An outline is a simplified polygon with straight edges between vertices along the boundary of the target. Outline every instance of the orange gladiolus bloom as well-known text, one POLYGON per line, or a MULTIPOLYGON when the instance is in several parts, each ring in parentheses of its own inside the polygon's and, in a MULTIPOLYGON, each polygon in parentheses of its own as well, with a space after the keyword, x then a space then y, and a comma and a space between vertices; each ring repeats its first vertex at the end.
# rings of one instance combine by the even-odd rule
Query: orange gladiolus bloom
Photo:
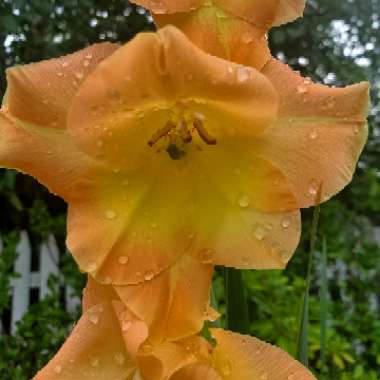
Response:
POLYGON ((103 295, 95 294, 85 296, 85 312, 62 347, 53 359, 35 376, 33 380, 75 380, 85 378, 97 380, 243 380, 261 379, 282 380, 315 380, 311 373, 282 350, 253 338, 217 329, 211 331, 217 342, 215 350, 204 338, 193 336, 171 342, 165 340, 161 343, 153 344, 149 341, 149 330, 146 325, 121 303, 117 301, 111 301, 113 297, 109 289, 103 289, 103 295), (109 302, 96 303, 102 299, 109 299, 109 302))
POLYGON ((178 0, 133 0, 133 2, 151 10, 156 24, 160 27, 171 24, 183 31, 191 41, 208 53, 231 61, 261 69, 270 58, 270 53, 267 42, 266 34, 271 27, 280 25, 294 20, 302 15, 307 0, 178 0))
POLYGON ((328 199, 348 183, 366 138, 366 118, 368 102, 368 87, 366 83, 339 89, 312 84, 275 61, 270 61, 261 72, 207 54, 195 46, 176 28, 169 26, 156 33, 143 33, 122 47, 109 44, 97 45, 67 57, 9 69, 7 95, 0 113, 0 165, 32 174, 69 203, 68 228, 68 246, 82 269, 101 282, 120 286, 141 284, 163 274, 183 257, 185 265, 218 264, 243 268, 284 268, 298 243, 300 232, 299 208, 313 205, 319 184, 323 183, 322 199, 328 199))

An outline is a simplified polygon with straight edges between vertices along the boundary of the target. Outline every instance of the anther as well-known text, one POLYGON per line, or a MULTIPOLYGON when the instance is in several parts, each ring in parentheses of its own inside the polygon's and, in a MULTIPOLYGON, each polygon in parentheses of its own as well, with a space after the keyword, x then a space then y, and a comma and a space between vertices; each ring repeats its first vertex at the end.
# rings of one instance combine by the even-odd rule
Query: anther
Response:
POLYGON ((217 139, 210 135, 204 126, 202 120, 199 118, 195 118, 193 122, 193 125, 194 127, 197 131, 199 135, 206 144, 211 145, 216 145, 217 143, 217 139))
POLYGON ((148 144, 151 148, 152 147, 163 137, 167 135, 170 131, 176 127, 174 123, 170 122, 168 122, 164 127, 156 131, 148 142, 148 144))

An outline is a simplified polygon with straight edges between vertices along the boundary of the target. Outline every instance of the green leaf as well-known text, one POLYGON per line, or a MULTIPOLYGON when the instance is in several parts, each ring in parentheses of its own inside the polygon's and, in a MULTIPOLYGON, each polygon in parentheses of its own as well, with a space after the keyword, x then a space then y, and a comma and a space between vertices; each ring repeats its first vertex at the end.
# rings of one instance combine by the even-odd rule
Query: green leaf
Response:
POLYGON ((324 235, 323 240, 321 269, 320 288, 320 353, 321 371, 323 374, 325 367, 326 345, 327 320, 328 318, 328 289, 327 266, 327 247, 326 238, 324 235))
MULTIPOLYGON (((306 284, 305 292, 303 298, 303 303, 301 315, 300 322, 297 345, 297 358, 303 365, 308 366, 308 334, 309 312, 309 294, 312 275, 312 267, 316 244, 319 219, 320 211, 320 206, 316 206, 314 209, 312 225, 311 229, 310 246, 306 284)), ((317 199, 320 199, 321 189, 320 187, 317 199)))
POLYGON ((242 271, 232 268, 225 268, 225 287, 226 309, 226 319, 225 328, 232 331, 244 334, 249 334, 249 322, 248 305, 243 282, 242 271))

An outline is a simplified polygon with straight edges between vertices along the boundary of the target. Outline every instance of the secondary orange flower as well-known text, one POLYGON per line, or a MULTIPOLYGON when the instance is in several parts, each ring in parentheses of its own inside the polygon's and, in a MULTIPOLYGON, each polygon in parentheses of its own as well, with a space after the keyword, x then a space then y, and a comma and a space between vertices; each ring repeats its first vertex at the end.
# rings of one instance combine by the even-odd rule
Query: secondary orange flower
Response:
POLYGON ((185 33, 191 41, 208 53, 231 61, 261 69, 270 58, 270 53, 267 42, 266 34, 270 28, 294 20, 302 15, 306 0, 171 0, 134 0, 133 2, 147 8, 151 11, 155 21, 160 28, 166 25, 174 25, 185 33))
POLYGON ((68 228, 68 246, 82 269, 102 282, 122 286, 150 281, 185 256, 202 264, 216 264, 246 268, 284 268, 298 243, 300 228, 299 208, 313 205, 319 184, 323 183, 323 198, 327 199, 340 190, 350 179, 366 136, 366 117, 368 101, 368 84, 361 84, 340 89, 311 84, 275 61, 270 61, 260 73, 255 69, 238 65, 204 53, 173 27, 166 27, 155 33, 143 33, 122 47, 98 45, 90 49, 101 57, 109 54, 84 81, 89 63, 98 61, 86 59, 86 52, 43 63, 17 67, 8 70, 8 92, 0 116, 0 164, 32 174, 69 203, 68 228))
POLYGON ((87 310, 74 328, 73 332, 53 359, 35 376, 33 380, 73 380, 87 378, 98 380, 206 380, 243 380, 260 379, 283 380, 311 380, 315 379, 311 373, 282 350, 253 338, 217 329, 211 332, 218 343, 215 349, 203 338, 195 336, 173 342, 165 342, 155 345, 146 343, 148 332, 144 323, 137 318, 120 302, 114 301, 93 305, 87 310))

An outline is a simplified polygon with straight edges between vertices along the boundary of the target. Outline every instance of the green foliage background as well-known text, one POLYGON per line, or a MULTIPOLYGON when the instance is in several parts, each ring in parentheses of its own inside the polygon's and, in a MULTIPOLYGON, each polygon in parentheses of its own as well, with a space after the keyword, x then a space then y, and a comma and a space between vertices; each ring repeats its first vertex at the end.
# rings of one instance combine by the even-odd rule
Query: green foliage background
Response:
MULTIPOLYGON (((372 83, 372 107, 370 119, 370 138, 361 160, 353 183, 336 198, 322 206, 319 237, 325 236, 327 244, 329 289, 328 327, 325 365, 321 369, 320 354, 320 317, 321 239, 318 240, 317 255, 314 264, 311 294, 310 329, 310 366, 321 378, 339 380, 357 379, 370 380, 380 379, 380 313, 379 309, 380 249, 373 242, 373 225, 380 225, 379 147, 380 143, 380 0, 329 1, 325 0, 309 0, 305 17, 295 23, 273 30, 269 36, 273 53, 307 76, 330 85, 345 85, 369 78, 372 83)), ((4 72, 6 67, 61 55, 77 50, 88 44, 103 40, 126 42, 139 31, 153 29, 150 19, 143 9, 130 5, 124 0, 0 0, 0 87, 2 95, 6 87, 4 72)), ((64 252, 66 206, 61 200, 50 194, 31 178, 11 171, 1 170, 0 175, 0 232, 5 248, 0 258, 0 315, 5 328, 9 318, 9 292, 11 278, 18 275, 12 272, 19 231, 27 228, 36 247, 50 232, 54 232, 64 252)), ((52 295, 34 304, 19 325, 16 333, 12 336, 3 333, 0 337, 0 380, 27 380, 46 362, 62 343, 81 311, 71 314, 63 310, 60 285, 70 282, 80 295, 84 280, 69 257, 62 256, 63 279, 51 278, 52 295)), ((244 276, 249 301, 250 329, 253 335, 274 343, 295 354, 302 298, 304 292, 311 211, 307 209, 303 214, 304 225, 303 238, 295 257, 285 271, 245 271, 244 276)), ((216 300, 222 313, 224 308, 223 277, 217 273, 214 284, 216 300)))

